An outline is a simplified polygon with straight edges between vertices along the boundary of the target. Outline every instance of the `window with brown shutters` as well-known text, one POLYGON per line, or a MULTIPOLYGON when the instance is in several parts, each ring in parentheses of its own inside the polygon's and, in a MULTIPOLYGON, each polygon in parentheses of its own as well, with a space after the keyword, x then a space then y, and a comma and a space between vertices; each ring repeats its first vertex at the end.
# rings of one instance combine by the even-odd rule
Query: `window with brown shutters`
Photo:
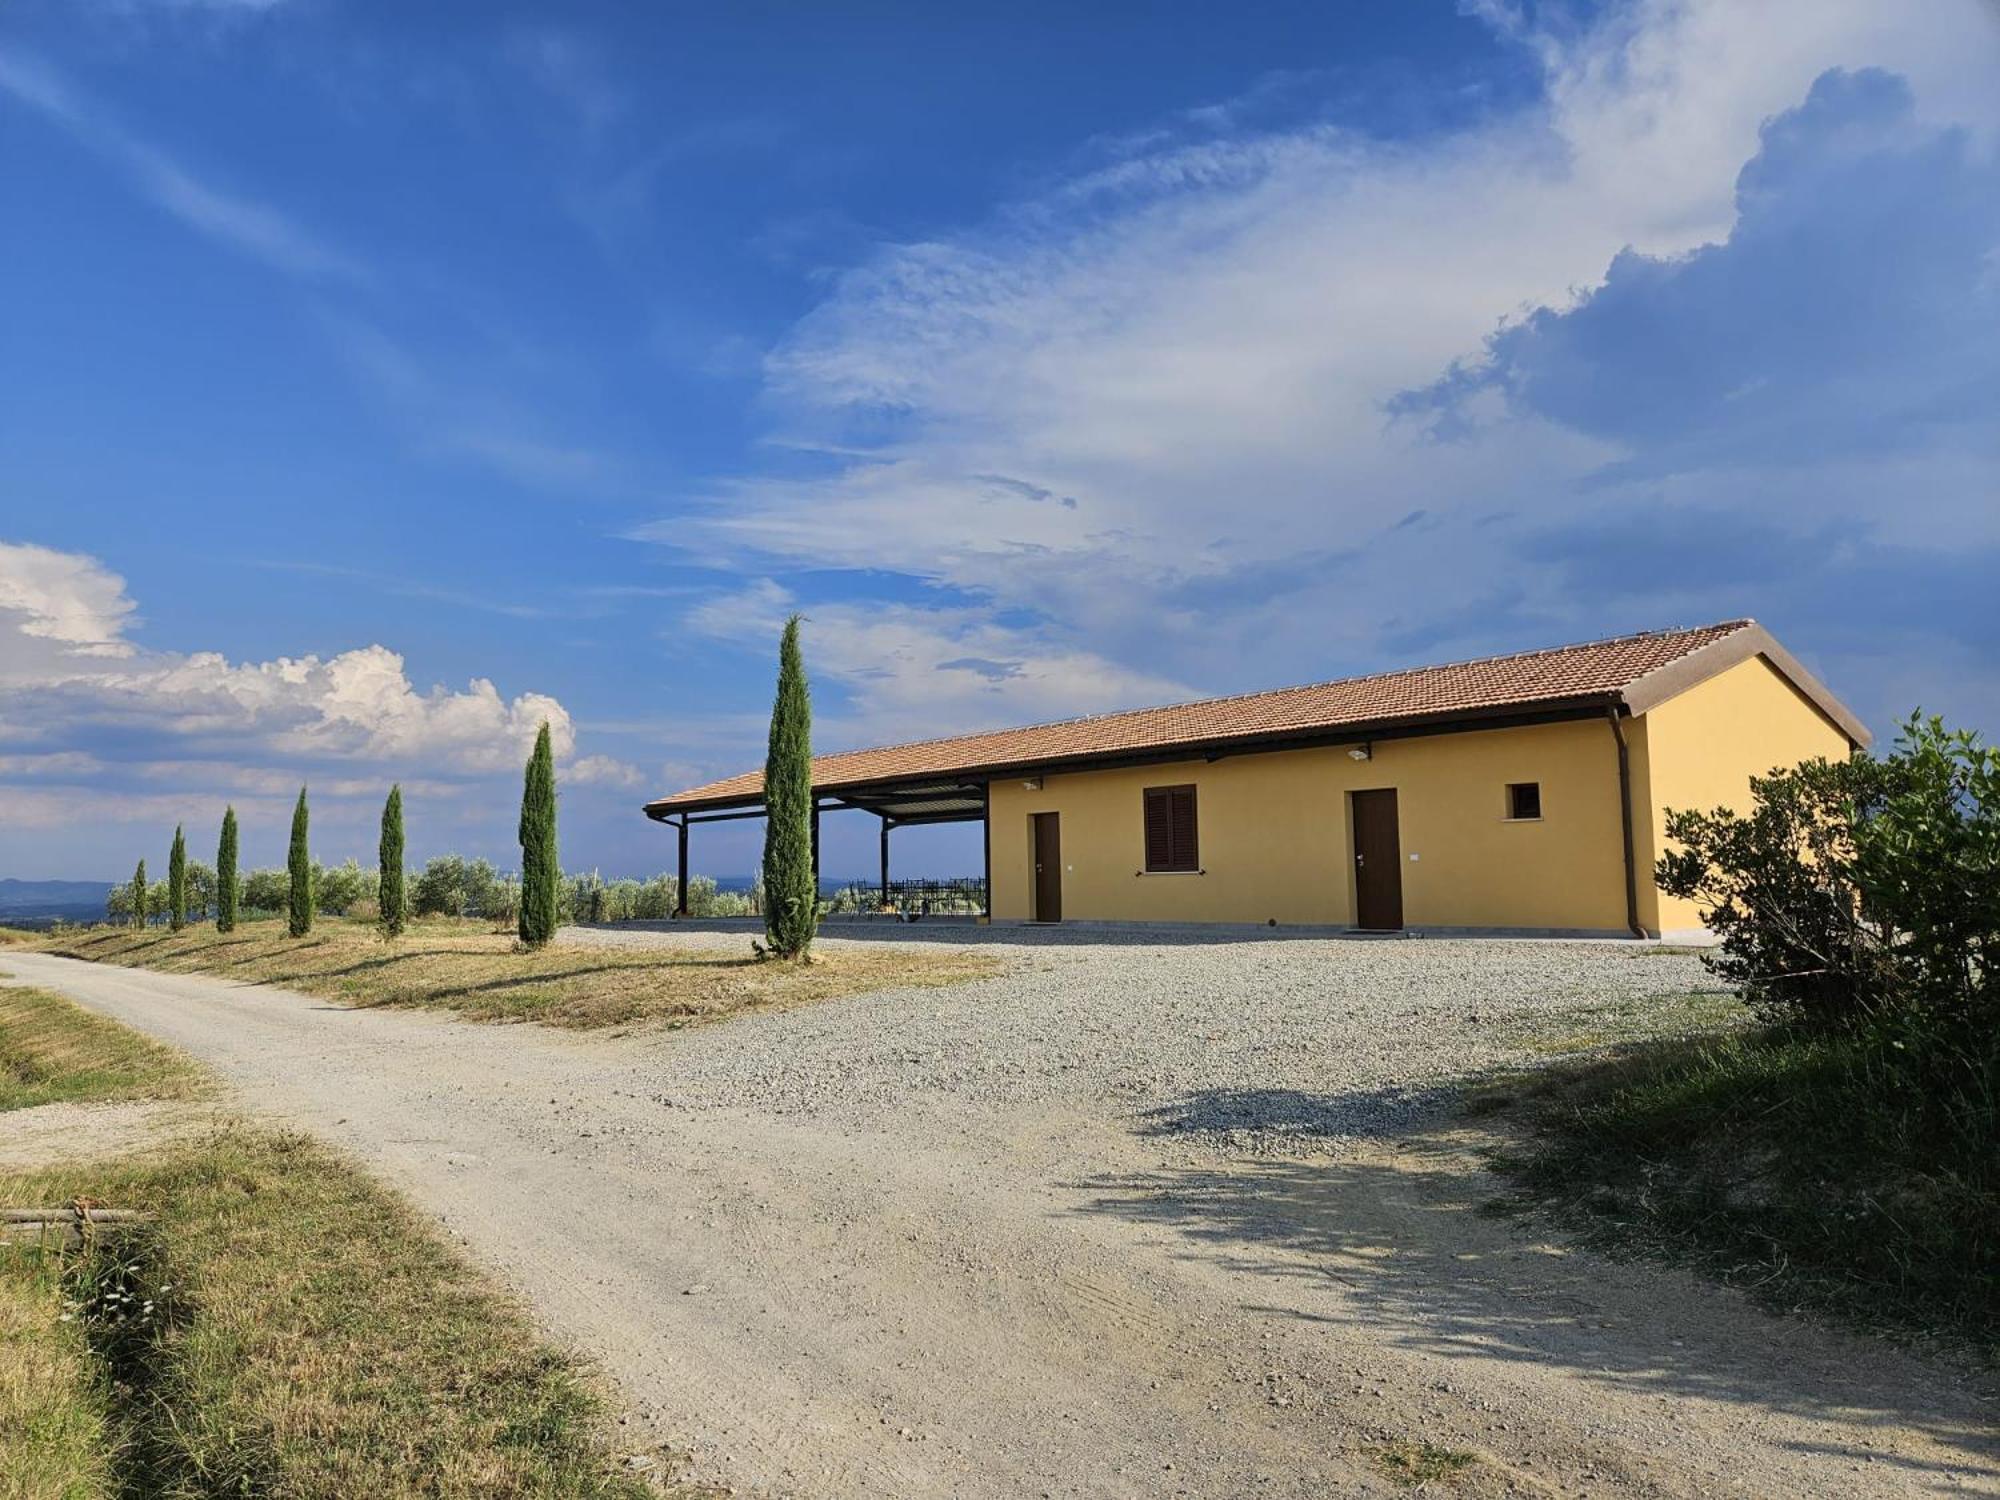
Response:
POLYGON ((1193 785, 1147 788, 1144 793, 1144 812, 1146 869, 1148 873, 1193 872, 1198 870, 1196 791, 1193 785))

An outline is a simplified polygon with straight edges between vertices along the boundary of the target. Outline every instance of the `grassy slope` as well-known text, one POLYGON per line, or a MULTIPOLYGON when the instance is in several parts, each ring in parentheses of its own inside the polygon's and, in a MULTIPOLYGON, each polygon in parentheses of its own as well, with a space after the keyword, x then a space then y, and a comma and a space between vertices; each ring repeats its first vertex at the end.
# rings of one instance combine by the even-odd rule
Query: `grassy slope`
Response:
POLYGON ((1947 1335, 2000 1357, 2000 1159, 1990 1124, 2000 1082, 1991 1059, 1964 1057, 1960 1088, 1911 1079, 1909 1053, 1891 1038, 1801 1039, 1739 1026, 1705 1036, 1647 1041, 1548 1071, 1521 1091, 1530 1138, 1499 1159, 1521 1188, 1519 1201, 1554 1208, 1602 1248, 1667 1255, 1749 1288, 1776 1305, 1824 1307, 1873 1327, 1947 1335))
POLYGON ((743 1009, 796 1004, 888 987, 941 985, 997 971, 988 955, 917 950, 906 945, 823 951, 808 965, 760 961, 745 952, 553 948, 534 953, 516 952, 512 938, 473 921, 423 921, 392 945, 380 938, 371 924, 324 918, 306 939, 289 939, 281 922, 256 922, 225 936, 206 926, 181 932, 105 927, 59 933, 43 941, 47 952, 173 972, 201 972, 274 983, 357 1005, 439 1006, 481 1020, 534 1020, 568 1027, 596 1027, 657 1020, 686 1024, 719 1018, 743 1009))
POLYGON ((181 1054, 46 992, 21 988, 0 988, 0 1112, 62 1101, 94 1101, 189 1098, 201 1091, 203 1081, 197 1069, 181 1054))
MULTIPOLYGON (((522 1312, 490 1287, 404 1202, 308 1139, 242 1124, 125 1157, 0 1173, 0 1204, 60 1204, 79 1197, 157 1212, 153 1228, 80 1253, 0 1246, 0 1500, 107 1500, 114 1495, 282 1494, 304 1500, 386 1495, 637 1500, 656 1491, 616 1466, 602 1445, 599 1398, 573 1364, 539 1344, 522 1312), (132 1291, 152 1316, 118 1325, 103 1289, 132 1291)), ((46 1013, 67 1001, 0 990, 0 1055, 22 1052, 15 1016, 27 1015, 40 1035, 62 1034, 71 1070, 52 1080, 62 1099, 132 1097, 134 1056, 168 1097, 184 1094, 194 1065, 165 1066, 119 1027, 86 1017, 84 1025, 54 1025, 46 1013)))

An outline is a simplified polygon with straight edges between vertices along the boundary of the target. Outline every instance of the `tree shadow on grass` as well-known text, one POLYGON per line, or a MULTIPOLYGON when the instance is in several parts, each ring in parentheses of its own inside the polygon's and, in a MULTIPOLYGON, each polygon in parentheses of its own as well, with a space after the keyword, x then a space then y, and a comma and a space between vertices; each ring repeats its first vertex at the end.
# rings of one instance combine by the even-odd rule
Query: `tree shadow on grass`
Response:
POLYGON ((1369 1134, 1399 1138, 1390 1146, 1361 1144, 1347 1156, 1250 1158, 1072 1183, 1083 1199, 1073 1211, 1145 1224, 1180 1237, 1183 1255, 1295 1290, 1252 1311, 1364 1329, 1371 1340, 1436 1358, 1501 1360, 1569 1370, 1578 1378, 1644 1394, 1720 1401, 1837 1423, 1854 1441, 1799 1441, 1795 1448, 1926 1473, 1953 1465, 1863 1444, 1876 1429, 1906 1425, 1965 1455, 1965 1466, 2000 1479, 2000 1441, 1991 1394, 1969 1389, 1961 1372, 1838 1328, 1760 1311, 1740 1294, 1657 1264, 1623 1264, 1536 1238, 1524 1224, 1486 1213, 1504 1186, 1481 1168, 1461 1130, 1408 1130, 1408 1121, 1437 1111, 1443 1091, 1386 1088, 1340 1096, 1271 1090, 1200 1092, 1148 1114, 1142 1133, 1214 1141, 1261 1119, 1291 1125, 1303 1151, 1369 1134))

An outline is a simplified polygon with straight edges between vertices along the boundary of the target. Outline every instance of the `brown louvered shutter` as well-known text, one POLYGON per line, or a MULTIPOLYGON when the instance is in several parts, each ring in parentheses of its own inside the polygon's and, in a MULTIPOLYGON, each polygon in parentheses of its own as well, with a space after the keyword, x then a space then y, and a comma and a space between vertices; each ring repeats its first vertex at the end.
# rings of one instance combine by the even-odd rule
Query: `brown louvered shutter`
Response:
POLYGON ((1191 871, 1198 869, 1195 790, 1192 785, 1173 789, 1171 795, 1173 869, 1191 871))
POLYGON ((1146 869, 1150 872, 1186 872, 1198 869, 1198 856, 1195 787, 1183 786, 1145 789, 1144 795, 1146 869))

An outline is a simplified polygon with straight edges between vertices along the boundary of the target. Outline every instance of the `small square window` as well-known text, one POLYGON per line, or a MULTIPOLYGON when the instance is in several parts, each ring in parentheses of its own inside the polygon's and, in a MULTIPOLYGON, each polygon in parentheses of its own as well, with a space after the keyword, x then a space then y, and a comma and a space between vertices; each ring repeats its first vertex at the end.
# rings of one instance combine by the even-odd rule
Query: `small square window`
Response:
POLYGON ((1539 820, 1542 815, 1539 783, 1511 783, 1507 787, 1507 816, 1509 820, 1539 820))

